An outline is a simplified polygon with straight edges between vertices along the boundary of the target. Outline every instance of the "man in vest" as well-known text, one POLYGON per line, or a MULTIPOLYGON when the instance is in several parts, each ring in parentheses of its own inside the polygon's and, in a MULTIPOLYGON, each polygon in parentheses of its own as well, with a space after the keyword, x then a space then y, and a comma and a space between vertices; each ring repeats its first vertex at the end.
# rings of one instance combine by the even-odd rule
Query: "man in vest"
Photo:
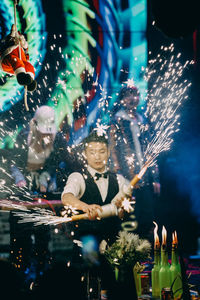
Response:
MULTIPOLYGON (((116 175, 108 171, 107 163, 109 156, 108 139, 104 136, 99 134, 94 130, 83 142, 84 147, 83 154, 87 163, 87 168, 81 173, 75 172, 70 175, 62 194, 62 203, 66 206, 71 206, 76 209, 88 214, 90 220, 82 220, 77 223, 75 229, 75 236, 82 240, 85 237, 90 235, 95 237, 98 245, 103 239, 110 243, 114 242, 116 236, 120 229, 121 220, 118 216, 98 220, 98 213, 102 206, 110 203, 114 197, 123 186, 124 184, 128 184, 128 181, 121 175, 116 175)), ((101 299, 106 299, 103 289, 101 299)))

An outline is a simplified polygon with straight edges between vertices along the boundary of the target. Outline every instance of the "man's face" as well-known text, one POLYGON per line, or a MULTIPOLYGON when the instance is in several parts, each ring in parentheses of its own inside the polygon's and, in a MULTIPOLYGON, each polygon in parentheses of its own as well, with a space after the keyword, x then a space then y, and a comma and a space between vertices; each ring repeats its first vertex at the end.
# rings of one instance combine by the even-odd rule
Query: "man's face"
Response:
POLYGON ((48 134, 44 133, 42 133, 39 131, 37 131, 37 137, 39 141, 43 141, 43 142, 46 146, 53 143, 54 137, 53 139, 53 134, 49 134, 48 132, 48 134))
POLYGON ((95 142, 89 142, 84 152, 85 155, 89 166, 100 172, 103 172, 107 163, 109 156, 109 151, 107 146, 105 143, 95 142))

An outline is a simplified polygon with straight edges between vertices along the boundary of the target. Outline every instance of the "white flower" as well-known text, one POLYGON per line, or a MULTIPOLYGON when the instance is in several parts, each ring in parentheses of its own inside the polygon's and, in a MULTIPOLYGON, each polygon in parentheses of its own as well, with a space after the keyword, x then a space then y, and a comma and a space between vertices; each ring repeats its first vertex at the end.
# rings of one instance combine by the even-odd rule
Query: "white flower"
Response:
POLYGON ((132 266, 136 264, 138 262, 140 262, 149 258, 150 253, 151 249, 151 245, 148 240, 144 240, 139 238, 139 235, 135 234, 125 231, 120 231, 116 240, 111 246, 107 247, 107 248, 104 253, 111 264, 114 265, 118 264, 122 266, 123 265, 127 265, 127 264, 132 266))
POLYGON ((151 249, 151 245, 147 240, 143 240, 136 248, 136 251, 140 252, 144 252, 152 250, 151 249))
POLYGON ((101 254, 105 254, 104 253, 107 247, 107 242, 104 240, 102 240, 99 246, 99 250, 101 254))

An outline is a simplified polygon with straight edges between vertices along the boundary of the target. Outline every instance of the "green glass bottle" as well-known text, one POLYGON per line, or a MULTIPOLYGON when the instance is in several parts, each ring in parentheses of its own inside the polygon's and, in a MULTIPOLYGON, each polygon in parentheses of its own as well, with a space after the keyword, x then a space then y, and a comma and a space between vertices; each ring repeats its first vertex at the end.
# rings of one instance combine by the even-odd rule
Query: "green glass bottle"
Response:
POLYGON ((171 278, 170 265, 168 261, 168 254, 165 247, 162 246, 161 251, 161 265, 159 273, 159 277, 160 293, 161 295, 162 288, 169 288, 171 285, 171 278))
POLYGON ((159 279, 160 265, 160 251, 159 249, 155 249, 154 252, 154 266, 151 273, 152 287, 152 297, 155 298, 159 298, 160 296, 160 288, 159 279))
POLYGON ((140 274, 137 270, 136 266, 134 266, 133 269, 134 279, 137 293, 138 298, 140 295, 141 297, 141 279, 140 274))
POLYGON ((182 288, 181 269, 179 259, 177 248, 172 246, 171 267, 170 265, 170 268, 171 284, 174 297, 175 298, 180 297, 183 291, 182 288))

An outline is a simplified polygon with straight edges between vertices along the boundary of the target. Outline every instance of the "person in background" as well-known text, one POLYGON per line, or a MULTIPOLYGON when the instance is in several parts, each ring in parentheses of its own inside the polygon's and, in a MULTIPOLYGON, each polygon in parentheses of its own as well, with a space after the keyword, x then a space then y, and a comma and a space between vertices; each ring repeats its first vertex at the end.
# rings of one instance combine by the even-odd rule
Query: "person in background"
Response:
MULTIPOLYGON (((126 179, 131 180, 141 169, 145 160, 144 155, 145 147, 145 143, 148 139, 149 135, 149 126, 147 131, 142 131, 141 126, 148 126, 142 115, 137 112, 140 95, 138 89, 134 86, 125 86, 119 92, 117 108, 113 114, 110 121, 110 127, 109 136, 111 147, 111 164, 114 171, 123 175, 126 179)), ((155 217, 155 203, 160 193, 160 187, 158 166, 156 165, 148 169, 142 179, 133 191, 134 196, 136 201, 134 214, 138 222, 137 232, 146 238, 150 238, 152 234, 154 217, 155 217)))
MULTIPOLYGON (((128 183, 122 175, 117 175, 109 171, 107 163, 109 156, 108 139, 103 135, 98 135, 97 131, 94 130, 84 139, 83 144, 84 148, 83 153, 87 163, 87 166, 83 172, 74 172, 69 176, 61 198, 64 206, 71 206, 77 210, 88 214, 90 220, 80 220, 74 227, 74 239, 81 240, 83 244, 82 253, 84 259, 84 254, 86 254, 86 259, 89 258, 92 262, 93 267, 100 262, 101 271, 105 265, 103 261, 98 260, 98 247, 103 239, 109 244, 113 243, 121 227, 121 221, 119 217, 115 216, 99 220, 98 219, 98 212, 101 211, 101 206, 111 203, 113 198, 124 185, 128 185, 128 183)), ((106 299, 107 284, 109 284, 109 280, 104 271, 100 272, 102 281, 101 299, 106 299)))
POLYGON ((17 137, 14 152, 13 162, 11 166, 11 175, 13 176, 15 183, 18 187, 27 187, 29 191, 43 193, 57 191, 56 177, 56 173, 58 170, 60 163, 67 161, 70 169, 71 163, 71 159, 67 150, 67 143, 61 132, 57 131, 55 119, 55 113, 53 108, 47 105, 43 105, 37 109, 28 126, 20 132, 17 137))
MULTIPOLYGON (((59 165, 64 162, 68 164, 69 169, 72 161, 67 150, 67 143, 61 132, 57 131, 55 119, 55 113, 53 108, 44 104, 37 109, 27 128, 21 131, 17 137, 11 162, 11 174, 17 187, 23 197, 23 192, 33 198, 48 196, 45 200, 51 200, 50 197, 58 191, 56 176, 59 171, 59 165)), ((16 217, 11 211, 10 216, 10 238, 11 260, 17 268, 21 268, 27 276, 37 276, 48 266, 50 253, 48 247, 50 236, 49 226, 43 226, 35 227, 32 223, 26 224, 19 223, 19 217, 16 217)), ((58 194, 54 195, 58 198, 58 194)))

